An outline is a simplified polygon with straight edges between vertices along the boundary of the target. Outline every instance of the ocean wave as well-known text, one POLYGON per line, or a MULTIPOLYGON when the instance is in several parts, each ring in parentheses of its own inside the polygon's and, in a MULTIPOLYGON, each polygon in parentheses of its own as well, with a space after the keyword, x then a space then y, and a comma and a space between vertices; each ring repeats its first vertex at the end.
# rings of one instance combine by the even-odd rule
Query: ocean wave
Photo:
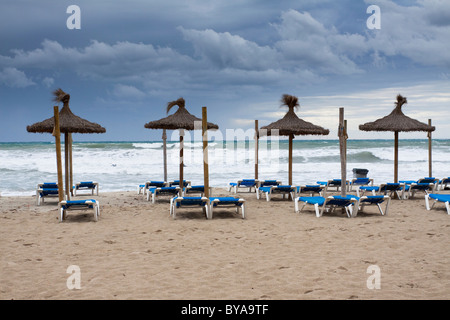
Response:
MULTIPOLYGON (((162 141, 144 141, 116 142, 74 142, 73 162, 74 180, 85 181, 94 180, 99 182, 104 190, 130 188, 147 180, 163 180, 163 164, 162 141)), ((22 192, 35 189, 37 183, 56 180, 55 144, 48 143, 0 143, 0 191, 22 192)), ((294 166, 294 183, 314 182, 319 179, 335 178, 340 171, 340 161, 339 144, 338 140, 314 141, 300 140, 294 140, 293 158, 294 166)), ((221 186, 237 179, 253 176, 254 170, 254 140, 245 142, 213 141, 209 143, 210 183, 214 186, 221 186)), ((392 179, 394 150, 393 140, 348 140, 347 148, 348 176, 353 167, 367 168, 376 182, 385 182, 392 179)), ((401 140, 399 152, 400 167, 399 179, 417 179, 428 174, 428 141, 424 139, 419 141, 401 140)), ((288 164, 288 141, 280 141, 276 143, 267 144, 261 143, 259 151, 259 167, 261 179, 280 179, 286 183, 288 164)), ((185 177, 195 183, 203 182, 202 151, 202 141, 185 141, 185 177)), ((450 152, 450 140, 433 140, 433 174, 440 178, 450 175, 448 156, 450 152)), ((168 167, 169 179, 178 178, 179 162, 179 141, 169 141, 167 145, 168 167)))
MULTIPOLYGON (((391 162, 390 160, 381 158, 368 151, 364 151, 360 152, 347 154, 347 163, 382 163, 391 162)), ((340 164, 341 159, 340 155, 326 155, 324 156, 308 157, 307 162, 316 163, 334 163, 339 162, 340 164)))

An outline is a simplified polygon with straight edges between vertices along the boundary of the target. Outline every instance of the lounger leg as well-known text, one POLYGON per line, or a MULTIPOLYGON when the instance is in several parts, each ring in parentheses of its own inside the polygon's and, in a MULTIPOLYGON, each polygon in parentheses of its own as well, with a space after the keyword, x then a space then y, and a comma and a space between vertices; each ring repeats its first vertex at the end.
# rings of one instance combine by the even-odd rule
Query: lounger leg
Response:
POLYGON ((299 198, 295 198, 294 203, 294 212, 297 213, 299 212, 298 204, 299 198))
POLYGON ((388 213, 388 211, 391 199, 389 198, 388 197, 387 202, 385 209, 385 215, 389 214, 388 213))
POLYGON ((98 208, 95 204, 94 209, 94 217, 95 221, 98 221, 98 208))
POLYGON ((174 220, 176 217, 176 202, 174 202, 172 208, 172 216, 174 220))
POLYGON ((346 214, 348 218, 352 217, 353 214, 352 205, 348 205, 350 206, 345 207, 346 214))
POLYGON ((450 215, 450 206, 448 201, 446 203, 445 201, 445 205, 447 210, 448 215, 450 215))
POLYGON ((425 195, 425 201, 426 209, 429 211, 431 209, 429 203, 429 195, 425 195))
POLYGON ((38 191, 36 191, 36 205, 40 205, 40 196, 38 191))
POLYGON ((324 214, 323 213, 325 206, 322 206, 321 210, 320 208, 319 210, 319 206, 317 203, 315 204, 314 205, 316 216, 317 217, 319 218, 320 217, 324 214))
POLYGON ((246 204, 242 203, 241 208, 242 218, 245 219, 245 205, 246 204))
POLYGON ((378 203, 376 204, 381 214, 384 215, 384 213, 380 204, 378 203))
POLYGON ((154 204, 156 201, 156 189, 154 193, 152 193, 152 203, 154 204))
POLYGON ((213 206, 212 204, 210 205, 205 205, 206 208, 207 206, 207 217, 208 219, 212 219, 213 217, 213 206))
POLYGON ((270 201, 270 192, 266 192, 266 200, 269 201, 270 201))
POLYGON ((66 217, 66 213, 64 208, 61 208, 60 211, 60 222, 64 221, 66 217))

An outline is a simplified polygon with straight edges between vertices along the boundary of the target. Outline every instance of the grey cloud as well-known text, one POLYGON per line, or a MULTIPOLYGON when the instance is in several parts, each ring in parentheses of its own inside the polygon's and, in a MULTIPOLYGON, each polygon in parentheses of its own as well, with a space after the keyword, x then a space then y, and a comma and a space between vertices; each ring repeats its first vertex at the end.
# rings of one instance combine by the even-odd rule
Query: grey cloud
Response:
POLYGON ((376 31, 367 33, 367 43, 371 51, 377 51, 389 57, 400 56, 408 58, 418 65, 429 66, 450 67, 450 57, 447 53, 450 52, 450 28, 446 27, 442 27, 443 24, 437 21, 446 20, 450 15, 450 6, 448 2, 431 0, 427 1, 421 1, 419 6, 401 6, 396 4, 391 1, 383 0, 385 1, 376 1, 380 7, 381 11, 381 29, 376 31))
POLYGON ((197 55, 211 62, 220 68, 232 68, 248 70, 266 70, 272 68, 276 68, 278 65, 279 55, 276 50, 267 46, 260 46, 253 42, 236 35, 231 35, 229 32, 219 33, 209 29, 200 31, 198 30, 187 30, 182 27, 177 28, 183 33, 185 40, 192 43, 197 55))
POLYGON ((9 87, 16 88, 24 88, 29 86, 36 85, 35 84, 32 80, 28 78, 24 72, 12 67, 6 67, 0 73, 0 82, 9 87))

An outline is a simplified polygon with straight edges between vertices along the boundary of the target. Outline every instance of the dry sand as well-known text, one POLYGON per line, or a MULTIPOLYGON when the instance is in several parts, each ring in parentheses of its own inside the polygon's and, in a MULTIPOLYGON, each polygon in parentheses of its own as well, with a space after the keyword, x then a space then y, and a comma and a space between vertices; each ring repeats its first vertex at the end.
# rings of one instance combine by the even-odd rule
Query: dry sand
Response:
MULTIPOLYGON (((311 209, 295 214, 293 202, 285 200, 257 200, 254 193, 239 193, 246 201, 246 219, 244 220, 231 209, 216 210, 213 220, 206 220, 200 209, 179 210, 175 221, 170 217, 168 200, 162 199, 153 205, 135 192, 114 192, 94 196, 101 204, 101 218, 94 223, 92 211, 69 211, 66 222, 59 223, 56 201, 50 199, 40 206, 36 206, 34 197, 0 197, 0 299, 227 299, 289 300, 312 299, 450 299, 450 218, 441 204, 431 211, 426 211, 423 196, 408 200, 392 200, 388 215, 381 216, 376 207, 369 207, 355 218, 350 219, 338 212, 317 218, 311 209), (71 264, 80 267, 81 289, 68 289, 67 280, 71 275, 66 271, 71 264), (381 289, 368 289, 367 282, 369 277, 368 266, 379 266, 381 289)), ((225 189, 215 189, 214 195, 230 195, 225 189)), ((76 199, 87 199, 93 196, 77 196, 76 199)))

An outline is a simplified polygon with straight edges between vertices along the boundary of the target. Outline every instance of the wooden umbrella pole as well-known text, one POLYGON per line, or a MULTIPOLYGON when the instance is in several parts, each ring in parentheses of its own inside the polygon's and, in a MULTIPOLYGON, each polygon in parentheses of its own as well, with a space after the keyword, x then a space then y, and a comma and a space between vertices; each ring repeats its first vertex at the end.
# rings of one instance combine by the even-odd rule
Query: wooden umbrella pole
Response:
POLYGON ((69 200, 70 200, 69 176, 69 141, 68 143, 69 138, 68 135, 69 135, 66 131, 65 136, 65 177, 66 199, 69 200))
POLYGON ((163 153, 164 171, 164 181, 167 182, 167 148, 166 139, 167 141, 166 129, 163 129, 162 139, 163 141, 163 153))
POLYGON ((56 154, 57 164, 58 186, 58 192, 59 200, 60 202, 64 200, 64 190, 63 185, 62 170, 61 149, 60 131, 59 116, 59 110, 58 106, 54 106, 54 114, 55 124, 53 134, 55 137, 56 154))
POLYGON ((258 178, 258 166, 259 158, 258 160, 259 148, 259 139, 258 124, 258 120, 255 120, 255 180, 259 179, 258 178))
POLYGON ((398 183, 398 149, 399 145, 398 142, 399 138, 399 134, 398 131, 395 131, 394 136, 395 136, 394 147, 394 183, 398 183))
POLYGON ((203 157, 204 179, 204 185, 205 197, 209 198, 210 195, 209 190, 209 175, 208 154, 208 145, 207 124, 207 109, 206 107, 202 107, 202 128, 203 150, 203 157))
POLYGON ((184 129, 180 129, 180 160, 179 179, 179 184, 181 192, 183 191, 184 185, 183 181, 183 177, 184 171, 183 173, 184 165, 184 161, 183 157, 184 149, 184 129))
POLYGON ((69 133, 69 162, 70 180, 69 182, 70 186, 70 192, 73 197, 73 155, 72 157, 73 146, 72 133, 69 133))
POLYGON ((288 184, 291 185, 292 185, 293 165, 292 163, 293 161, 292 156, 293 144, 293 140, 294 136, 293 134, 289 134, 289 180, 288 184))
MULTIPOLYGON (((428 133, 428 149, 429 167, 429 177, 432 177, 432 133, 430 130, 428 133)), ((431 128, 432 124, 432 120, 430 119, 428 119, 428 124, 431 128)))
POLYGON ((346 188, 347 190, 346 179, 346 132, 344 116, 344 108, 340 108, 339 111, 339 125, 338 132, 340 144, 340 149, 341 171, 341 196, 345 197, 346 195, 346 188))

